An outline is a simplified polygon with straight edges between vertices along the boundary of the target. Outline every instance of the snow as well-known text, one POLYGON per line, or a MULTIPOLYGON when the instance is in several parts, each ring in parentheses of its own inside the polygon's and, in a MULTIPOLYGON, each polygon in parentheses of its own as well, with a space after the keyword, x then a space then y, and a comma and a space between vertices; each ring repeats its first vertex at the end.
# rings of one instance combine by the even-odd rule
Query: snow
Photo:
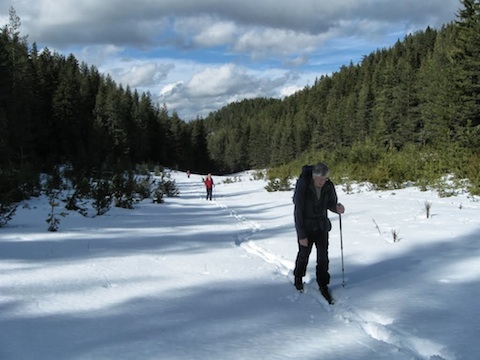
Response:
POLYGON ((392 191, 373 191, 357 184, 348 194, 341 185, 337 186, 338 199, 347 207, 342 219, 342 239, 338 215, 331 213, 330 252, 331 290, 337 304, 329 306, 319 294, 314 277, 315 257, 313 251, 310 260, 305 294, 298 293, 293 286, 293 270, 297 247, 293 221, 292 191, 268 193, 264 188, 266 180, 257 180, 248 172, 223 177, 215 176, 214 201, 205 201, 201 175, 171 172, 180 190, 180 197, 166 198, 163 205, 146 200, 136 205, 134 210, 112 208, 104 217, 85 217, 73 212, 61 219, 58 232, 48 232, 46 218, 50 210, 46 198, 32 199, 18 208, 15 216, 0 232, 0 359, 206 359, 343 359, 415 359, 444 360, 477 359, 480 353, 480 321, 478 301, 480 297, 480 232, 479 201, 464 194, 441 199, 434 191, 421 191, 414 187, 392 191), (425 207, 427 200, 431 205, 431 216, 427 218, 425 207), (341 241, 343 245, 343 274, 341 241))

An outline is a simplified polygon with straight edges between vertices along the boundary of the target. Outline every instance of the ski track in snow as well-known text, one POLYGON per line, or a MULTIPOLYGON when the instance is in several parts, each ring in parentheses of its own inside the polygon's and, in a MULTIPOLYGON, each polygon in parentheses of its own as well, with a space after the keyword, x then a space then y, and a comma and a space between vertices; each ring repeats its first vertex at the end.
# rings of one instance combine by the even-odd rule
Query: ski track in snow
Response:
MULTIPOLYGON (((329 305, 321 295, 309 285, 309 278, 307 274, 304 294, 312 296, 319 305, 326 311, 332 314, 337 319, 346 323, 354 324, 362 330, 369 336, 377 341, 381 341, 391 346, 397 351, 412 357, 412 359, 424 360, 456 360, 456 355, 445 355, 445 348, 441 345, 400 330, 392 326, 391 321, 378 314, 372 312, 361 315, 341 299, 334 297, 335 301, 335 305, 329 305), (429 349, 427 354, 425 349, 429 349)), ((266 262, 275 266, 275 272, 285 277, 293 284, 293 270, 294 266, 293 262, 288 261, 265 249, 250 239, 255 233, 265 230, 261 225, 240 215, 233 209, 215 200, 211 202, 226 211, 242 225, 240 226, 246 230, 235 236, 234 241, 237 246, 241 247, 247 252, 261 259, 266 262)), ((297 292, 289 298, 292 301, 296 301, 302 294, 297 292)))

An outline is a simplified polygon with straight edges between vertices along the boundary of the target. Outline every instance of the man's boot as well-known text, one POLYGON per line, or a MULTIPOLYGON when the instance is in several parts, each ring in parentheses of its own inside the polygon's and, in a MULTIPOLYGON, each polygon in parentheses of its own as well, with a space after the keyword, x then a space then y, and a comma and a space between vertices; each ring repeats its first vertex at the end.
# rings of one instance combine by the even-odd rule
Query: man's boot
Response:
POLYGON ((329 304, 333 304, 334 302, 333 298, 331 296, 327 285, 322 285, 324 286, 320 286, 319 288, 322 295, 327 301, 329 304))
POLYGON ((295 277, 294 285, 296 288, 298 290, 302 292, 304 288, 303 287, 303 282, 302 277, 295 277))

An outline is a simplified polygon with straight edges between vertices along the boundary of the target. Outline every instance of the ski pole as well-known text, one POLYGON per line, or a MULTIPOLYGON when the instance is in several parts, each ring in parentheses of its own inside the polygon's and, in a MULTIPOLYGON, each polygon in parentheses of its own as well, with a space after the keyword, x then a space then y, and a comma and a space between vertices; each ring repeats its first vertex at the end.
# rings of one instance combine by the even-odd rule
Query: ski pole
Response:
POLYGON ((343 249, 343 245, 342 226, 342 218, 340 213, 339 215, 339 221, 340 233, 341 251, 342 272, 342 286, 345 287, 346 283, 345 284, 344 271, 344 262, 343 249))

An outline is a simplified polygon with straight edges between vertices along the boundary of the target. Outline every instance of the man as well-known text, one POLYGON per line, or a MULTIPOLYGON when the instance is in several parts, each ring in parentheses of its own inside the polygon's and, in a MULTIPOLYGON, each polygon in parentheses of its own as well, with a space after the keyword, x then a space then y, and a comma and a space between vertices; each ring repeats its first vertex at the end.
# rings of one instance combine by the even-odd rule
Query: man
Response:
POLYGON ((211 173, 209 173, 204 181, 206 188, 206 200, 212 200, 213 188, 214 184, 213 179, 211 176, 211 173))
POLYGON ((321 293, 330 304, 334 302, 329 292, 328 287, 330 280, 330 276, 328 270, 329 261, 328 256, 328 233, 331 229, 331 224, 327 214, 327 210, 340 214, 344 213, 345 209, 343 205, 337 202, 337 197, 334 185, 328 177, 329 170, 326 164, 322 163, 312 166, 303 166, 302 173, 296 185, 294 200, 295 205, 294 214, 295 225, 298 243, 298 250, 294 272, 295 280, 294 284, 297 290, 303 291, 303 277, 306 273, 309 257, 315 243, 317 254, 316 279, 321 293))

